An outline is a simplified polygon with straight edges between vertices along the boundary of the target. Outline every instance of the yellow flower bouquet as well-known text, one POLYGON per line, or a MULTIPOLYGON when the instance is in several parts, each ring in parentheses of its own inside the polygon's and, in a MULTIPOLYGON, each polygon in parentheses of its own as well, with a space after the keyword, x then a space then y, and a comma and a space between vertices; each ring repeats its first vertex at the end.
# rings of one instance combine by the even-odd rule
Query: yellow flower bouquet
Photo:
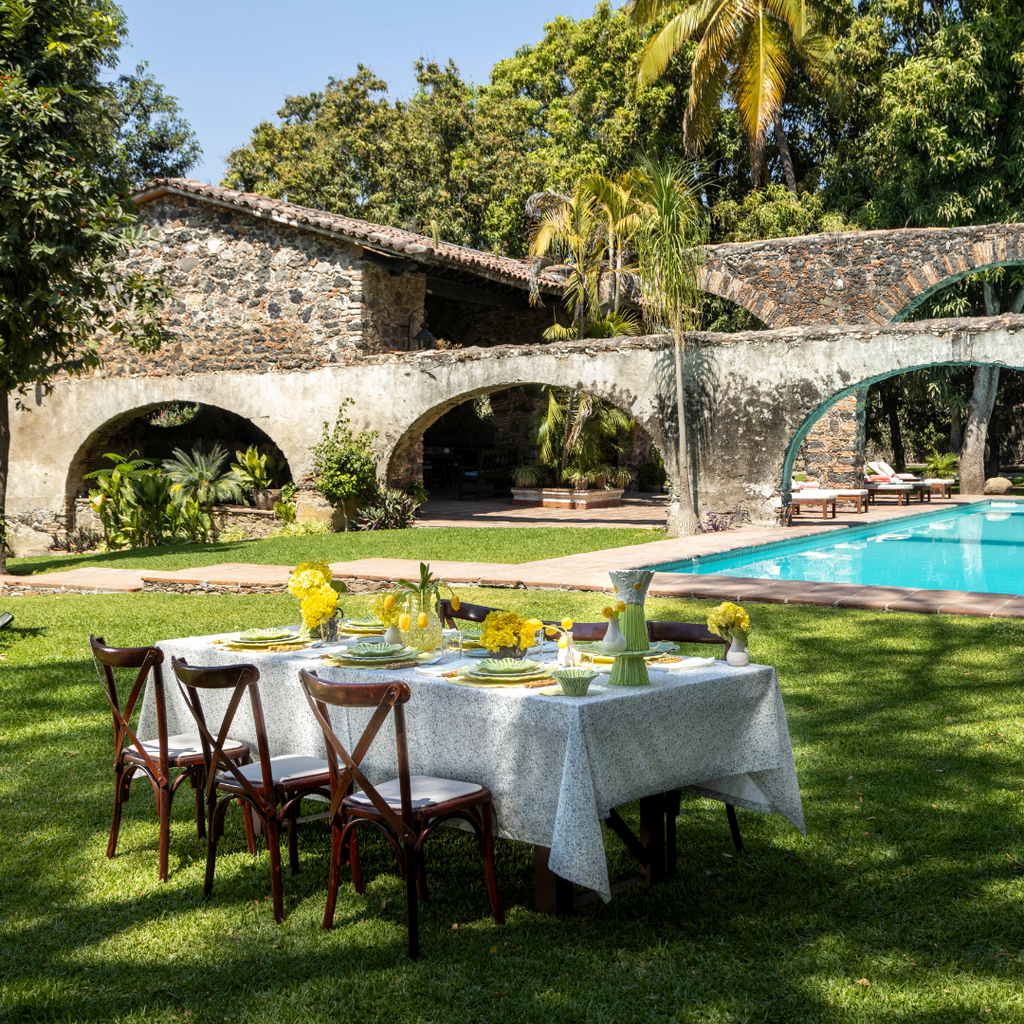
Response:
POLYGON ((501 657, 521 658, 527 649, 535 643, 537 632, 545 628, 539 619, 533 618, 524 619, 515 613, 508 611, 491 611, 482 622, 480 642, 483 647, 501 657))
POLYGON ((750 620, 749 616, 742 607, 730 602, 724 602, 710 613, 707 620, 708 630, 730 642, 737 641, 745 647, 750 626, 750 620))
POLYGON ((299 602, 304 626, 311 632, 339 614, 338 599, 340 593, 347 591, 347 585, 342 581, 333 579, 333 574, 326 561, 306 561, 300 563, 290 575, 287 584, 287 589, 299 602))

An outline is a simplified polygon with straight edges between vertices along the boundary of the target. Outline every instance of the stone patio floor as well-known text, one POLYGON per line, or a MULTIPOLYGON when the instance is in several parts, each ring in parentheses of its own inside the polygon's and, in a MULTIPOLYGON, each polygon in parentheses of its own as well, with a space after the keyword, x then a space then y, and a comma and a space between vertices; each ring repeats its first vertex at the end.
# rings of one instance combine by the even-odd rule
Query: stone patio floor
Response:
MULTIPOLYGON (((500 588, 610 591, 608 570, 631 568, 792 539, 796 536, 827 534, 851 526, 904 517, 940 507, 969 503, 967 499, 956 499, 899 507, 894 504, 876 505, 862 515, 843 508, 834 520, 803 513, 790 528, 744 528, 510 565, 494 563, 432 561, 433 572, 450 583, 500 588)), ((649 592, 652 596, 799 604, 867 609, 1024 618, 1024 596, 793 581, 748 580, 727 576, 656 573, 649 592)), ((32 576, 0 576, 0 596, 34 593, 86 592, 99 593, 140 591, 257 593, 282 590, 291 567, 227 563, 171 572, 88 567, 32 576)), ((335 575, 348 580, 355 591, 376 590, 419 571, 416 560, 373 558, 332 564, 335 575)), ((477 506, 461 519, 432 519, 433 525, 561 525, 568 514, 561 510, 515 510, 490 508, 491 502, 449 504, 477 506), (508 517, 524 511, 541 522, 518 522, 508 517)), ((664 515, 664 498, 642 498, 626 509, 632 518, 622 519, 623 509, 591 510, 591 526, 637 525, 642 516, 664 515)))

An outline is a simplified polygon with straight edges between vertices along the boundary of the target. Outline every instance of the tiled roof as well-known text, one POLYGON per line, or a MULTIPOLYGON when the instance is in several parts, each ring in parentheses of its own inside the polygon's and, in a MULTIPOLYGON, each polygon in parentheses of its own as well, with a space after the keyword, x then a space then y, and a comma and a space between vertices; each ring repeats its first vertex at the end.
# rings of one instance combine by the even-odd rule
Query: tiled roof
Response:
MULTIPOLYGON (((441 241, 436 246, 430 237, 283 201, 181 178, 153 179, 138 190, 133 198, 139 205, 165 194, 174 194, 197 198, 215 205, 239 208, 253 215, 300 228, 304 227, 338 236, 346 241, 392 256, 440 268, 465 272, 502 284, 524 289, 529 287, 531 261, 504 257, 441 241)), ((546 292, 562 292, 563 279, 543 272, 539 277, 539 286, 546 292)))

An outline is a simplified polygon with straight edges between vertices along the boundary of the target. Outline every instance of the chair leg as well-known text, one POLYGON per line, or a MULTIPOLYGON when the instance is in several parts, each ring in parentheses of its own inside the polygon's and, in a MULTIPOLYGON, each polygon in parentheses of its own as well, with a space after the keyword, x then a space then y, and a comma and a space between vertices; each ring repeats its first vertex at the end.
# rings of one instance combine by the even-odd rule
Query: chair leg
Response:
POLYGON ((342 859, 343 845, 341 828, 336 823, 332 825, 332 841, 329 870, 328 887, 324 917, 322 925, 323 930, 330 930, 333 924, 339 881, 340 868, 342 859))
POLYGON ((672 790, 665 794, 666 840, 666 877, 670 879, 675 877, 677 869, 677 820, 681 805, 681 790, 672 790))
POLYGON ((725 806, 730 829, 735 850, 742 853, 743 846, 734 806, 727 803, 725 806))
POLYGON ((419 954, 417 880, 419 872, 418 863, 418 852, 415 846, 405 845, 404 850, 407 914, 408 946, 408 955, 411 960, 418 960, 419 954))
POLYGON ((252 855, 256 855, 256 845, 252 811, 248 803, 244 801, 239 801, 243 809, 243 817, 246 840, 249 853, 252 855))
POLYGON ((114 800, 111 828, 108 844, 107 857, 112 859, 115 854, 119 833, 123 802, 129 797, 130 776, 126 778, 126 773, 122 762, 117 765, 114 770, 115 775, 114 800))
POLYGON ((298 854, 298 843, 297 843, 299 803, 297 801, 291 811, 289 811, 287 821, 287 832, 289 859, 290 870, 292 875, 298 874, 300 870, 298 854))
POLYGON ((489 898, 494 919, 497 925, 505 925, 504 917, 498 893, 494 855, 491 803, 486 803, 481 809, 481 814, 484 832, 485 854, 485 864, 489 898))
POLYGON ((170 826, 170 816, 172 797, 172 792, 169 786, 161 786, 157 800, 159 825, 159 850, 158 877, 160 881, 167 881, 168 872, 170 826))
POLYGON ((275 921, 280 924, 283 920, 283 886, 281 866, 279 823, 276 818, 270 817, 264 822, 266 836, 266 843, 270 857, 272 897, 275 921))
POLYGON ((190 773, 190 784, 194 791, 197 835, 200 840, 205 837, 206 831, 205 811, 203 799, 205 788, 205 771, 190 773))
POLYGON ((204 896, 209 897, 212 891, 215 866, 217 843, 223 832, 223 824, 226 811, 230 801, 226 800, 213 806, 210 812, 207 835, 207 862, 204 886, 204 896))
POLYGON ((359 859, 358 848, 357 829, 353 828, 349 835, 348 853, 353 883, 354 891, 358 894, 362 895, 365 891, 359 859))

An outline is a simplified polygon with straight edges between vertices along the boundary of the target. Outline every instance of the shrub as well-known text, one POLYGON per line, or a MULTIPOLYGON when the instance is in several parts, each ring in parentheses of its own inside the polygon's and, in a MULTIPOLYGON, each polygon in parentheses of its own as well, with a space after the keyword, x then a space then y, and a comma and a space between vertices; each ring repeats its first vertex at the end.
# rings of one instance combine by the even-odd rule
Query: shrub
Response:
POLYGON ((78 527, 62 535, 54 534, 51 550, 72 553, 81 553, 98 549, 103 540, 103 535, 84 527, 78 527))
POLYGON ((248 533, 242 526, 231 526, 224 530, 219 532, 216 538, 216 542, 221 543, 234 543, 251 539, 248 533))
POLYGON ((287 483, 282 489, 281 500, 274 503, 273 510, 276 517, 287 523, 292 523, 295 521, 297 504, 295 498, 296 489, 294 483, 287 483))
POLYGON ((718 512, 710 511, 703 517, 698 526, 698 532, 703 533, 725 531, 731 529, 742 516, 744 511, 737 505, 727 512, 718 512))
POLYGON ((414 521, 420 504, 415 498, 398 490, 384 489, 377 492, 371 501, 359 512, 359 529, 368 530, 383 530, 404 529, 410 527, 414 521))
POLYGON ((321 520, 309 520, 301 522, 290 522, 272 531, 267 537, 271 538, 318 535, 329 534, 333 532, 329 523, 321 520))
POLYGON ((929 477, 940 478, 946 478, 954 476, 958 470, 958 457, 953 453, 939 453, 933 446, 924 467, 925 475, 929 477))
POLYGON ((344 411, 350 400, 346 400, 340 407, 333 431, 329 432, 328 423, 324 422, 322 440, 310 449, 314 457, 315 489, 333 508, 342 511, 345 531, 349 528, 347 502, 363 500, 372 494, 376 487, 376 470, 372 447, 377 432, 360 432, 354 435, 344 411))
POLYGON ((231 464, 231 470, 238 481, 243 492, 249 495, 255 490, 267 489, 273 487, 277 472, 283 464, 283 458, 279 452, 276 458, 271 452, 260 454, 256 445, 250 445, 245 452, 235 450, 236 461, 231 464))

